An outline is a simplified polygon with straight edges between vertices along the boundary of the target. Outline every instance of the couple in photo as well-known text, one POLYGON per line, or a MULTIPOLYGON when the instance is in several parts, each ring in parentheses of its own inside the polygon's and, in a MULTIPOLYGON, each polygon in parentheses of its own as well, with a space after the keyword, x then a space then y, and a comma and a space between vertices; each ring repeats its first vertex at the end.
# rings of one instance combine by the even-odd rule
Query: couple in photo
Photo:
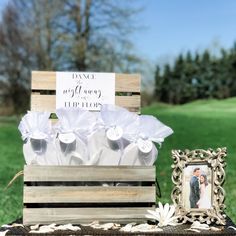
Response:
POLYGON ((206 189, 208 185, 207 176, 203 173, 202 173, 200 168, 195 168, 193 172, 193 176, 191 177, 190 184, 190 198, 189 196, 190 204, 190 208, 205 208, 207 209, 211 207, 211 204, 210 199, 207 193, 206 189))

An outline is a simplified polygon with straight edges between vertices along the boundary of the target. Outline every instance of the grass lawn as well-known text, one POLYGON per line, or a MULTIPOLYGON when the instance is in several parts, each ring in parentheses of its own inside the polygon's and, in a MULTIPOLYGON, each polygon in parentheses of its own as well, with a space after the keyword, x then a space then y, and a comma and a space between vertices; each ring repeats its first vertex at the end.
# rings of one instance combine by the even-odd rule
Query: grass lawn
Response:
POLYGON ((172 163, 171 152, 172 149, 202 149, 222 147, 227 147, 228 151, 226 173, 226 181, 224 186, 226 193, 226 199, 225 203, 227 208, 226 212, 231 219, 236 223, 236 139, 236 98, 219 101, 214 100, 206 101, 199 101, 179 106, 168 106, 164 104, 154 104, 150 106, 142 109, 142 114, 150 114, 155 116, 164 123, 170 126, 174 130, 174 134, 166 139, 162 147, 159 151, 159 156, 156 163, 157 169, 157 176, 162 193, 162 197, 159 201, 166 202, 171 202, 170 196, 172 189, 171 177, 172 171, 170 167, 172 163))
MULTIPOLYGON (((171 175, 172 171, 170 167, 172 163, 171 154, 171 149, 186 149, 205 148, 228 147, 228 152, 226 174, 226 182, 224 186, 226 193, 226 199, 227 213, 235 223, 236 221, 236 164, 236 98, 219 101, 214 100, 204 101, 198 101, 180 106, 171 106, 163 104, 154 104, 143 109, 141 113, 154 115, 164 123, 168 125, 175 131, 171 137, 167 138, 159 152, 159 156, 157 162, 157 176, 162 192, 162 197, 159 201, 166 202, 171 202, 170 196, 172 188, 171 175)), ((4 191, 4 188, 15 173, 22 170, 24 162, 22 152, 22 142, 17 127, 18 123, 17 119, 11 118, 8 119, 0 118, 0 158, 1 162, 0 169, 0 225, 4 223, 8 223, 20 217, 22 213, 22 178, 19 178, 8 190, 4 191)))
POLYGON ((24 161, 22 151, 22 141, 20 137, 20 133, 18 132, 17 127, 18 123, 16 119, 8 118, 10 119, 0 119, 0 158, 1 162, 0 169, 0 225, 4 223, 9 223, 22 215, 22 203, 23 185, 22 178, 17 179, 15 183, 8 190, 4 191, 4 189, 13 176, 19 171, 23 169, 24 161))

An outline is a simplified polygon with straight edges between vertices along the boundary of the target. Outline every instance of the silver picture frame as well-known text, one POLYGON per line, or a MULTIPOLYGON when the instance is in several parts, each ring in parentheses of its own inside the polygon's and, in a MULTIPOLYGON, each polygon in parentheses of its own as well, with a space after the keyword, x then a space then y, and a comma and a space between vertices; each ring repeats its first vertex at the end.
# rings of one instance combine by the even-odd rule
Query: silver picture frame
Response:
POLYGON ((227 148, 217 148, 216 150, 210 149, 205 150, 201 149, 191 150, 172 150, 173 163, 171 167, 173 168, 172 179, 174 186, 171 197, 176 209, 175 213, 183 223, 198 221, 209 224, 213 223, 213 222, 219 225, 226 225, 226 216, 224 212, 225 208, 224 199, 225 201, 225 192, 223 188, 223 184, 225 180, 225 169, 226 163, 225 159, 227 155, 227 148), (195 205, 192 202, 193 189, 191 184, 197 174, 199 193, 200 198, 195 205), (204 182, 206 180, 209 182, 204 182))

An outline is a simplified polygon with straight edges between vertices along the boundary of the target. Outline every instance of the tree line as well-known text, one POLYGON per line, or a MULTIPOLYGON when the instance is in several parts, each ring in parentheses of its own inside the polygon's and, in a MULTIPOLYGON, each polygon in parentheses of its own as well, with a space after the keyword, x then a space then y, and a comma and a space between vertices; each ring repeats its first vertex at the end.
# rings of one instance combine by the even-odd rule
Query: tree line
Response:
POLYGON ((115 0, 28 0, 10 0, 8 4, 3 11, 0 21, 0 95, 3 103, 13 107, 15 113, 20 113, 29 108, 30 86, 30 74, 31 70, 74 71, 83 71, 126 72, 138 71, 141 60, 134 52, 132 42, 129 37, 135 28, 134 16, 141 10, 132 6, 132 1, 124 1, 120 2, 115 0))
POLYGON ((211 54, 209 50, 206 50, 201 53, 192 54, 190 51, 185 54, 180 54, 176 59, 173 65, 167 64, 161 69, 157 64, 155 72, 155 90, 154 92, 155 100, 172 104, 183 104, 194 100, 211 98, 220 99, 236 96, 236 42, 229 50, 221 49, 220 54, 216 56, 211 54))
MULTIPOLYGON (((136 55, 130 36, 138 28, 134 19, 141 9, 135 8, 131 1, 102 0, 10 0, 2 12, 0 20, 0 102, 6 107, 13 107, 14 113, 21 113, 29 109, 30 91, 30 74, 31 70, 77 71, 131 72, 142 73, 144 60, 136 55)), ((154 100, 174 104, 180 104, 192 101, 197 99, 214 98, 222 99, 236 95, 236 43, 231 49, 227 50, 222 49, 220 55, 216 56, 206 50, 201 53, 192 53, 180 54, 176 59, 173 65, 167 64, 163 67, 156 66, 154 78, 154 98, 144 91, 143 104, 152 102, 154 100)), ((145 82, 151 84, 150 79, 145 82)))

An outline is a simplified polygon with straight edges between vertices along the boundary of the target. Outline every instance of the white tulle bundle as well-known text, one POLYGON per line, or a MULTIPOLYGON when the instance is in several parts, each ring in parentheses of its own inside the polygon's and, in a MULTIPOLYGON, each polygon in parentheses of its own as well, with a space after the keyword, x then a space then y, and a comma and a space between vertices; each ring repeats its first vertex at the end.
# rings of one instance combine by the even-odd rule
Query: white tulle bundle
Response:
POLYGON ((25 160, 28 165, 35 164, 42 165, 55 164, 59 164, 55 159, 55 149, 52 143, 52 134, 51 123, 49 119, 51 113, 47 112, 31 112, 29 111, 22 119, 18 127, 22 135, 22 139, 24 140, 23 151, 25 160))
POLYGON ((165 125, 153 116, 145 115, 137 116, 136 122, 131 123, 127 128, 124 134, 124 138, 126 138, 130 143, 126 148, 122 157, 121 164, 124 165, 153 165, 158 155, 158 151, 156 147, 153 142, 157 143, 161 145, 165 138, 173 133, 173 130, 169 127, 165 125))
POLYGON ((131 123, 135 121, 137 117, 138 116, 134 113, 129 112, 127 109, 118 106, 112 105, 103 105, 101 109, 100 115, 102 124, 106 129, 117 127, 119 127, 123 129, 121 130, 125 130, 130 124, 131 123))
POLYGON ((63 165, 74 165, 87 164, 89 158, 87 148, 87 137, 91 134, 96 123, 96 119, 93 113, 79 109, 59 109, 55 112, 58 118, 58 122, 55 126, 55 128, 57 135, 55 139, 56 148, 59 162, 63 165))
POLYGON ((136 115, 123 108, 117 106, 111 105, 103 105, 100 113, 97 118, 96 130, 89 138, 88 147, 90 154, 90 163, 100 165, 119 165, 122 154, 124 149, 127 144, 123 138, 123 134, 126 129, 128 125, 136 120, 136 115))
POLYGON ((46 139, 48 140, 50 136, 51 132, 51 123, 49 119, 50 115, 50 113, 48 112, 34 112, 28 111, 27 113, 22 119, 18 127, 22 135, 22 138, 24 141, 30 138, 34 138, 39 139, 39 138, 46 139))
POLYGON ((156 143, 161 144, 164 140, 167 137, 173 133, 173 130, 169 127, 165 125, 156 118, 154 116, 146 115, 139 115, 141 116, 137 116, 137 118, 135 122, 130 124, 127 128, 127 132, 124 135, 124 137, 131 141, 136 141, 140 138, 146 140, 150 140, 156 143))
POLYGON ((162 123, 153 116, 143 115, 138 116, 137 114, 130 112, 126 109, 113 105, 103 105, 101 109, 100 113, 86 111, 79 109, 59 109, 55 111, 59 121, 53 126, 49 120, 50 112, 28 112, 21 120, 19 127, 24 142, 23 149, 25 160, 28 165, 34 164, 41 165, 153 165, 159 152, 153 142, 161 145, 165 138, 173 133, 172 129, 162 123))
POLYGON ((55 124, 55 129, 60 133, 73 133, 84 141, 86 142, 87 138, 93 131, 96 124, 96 117, 94 113, 76 108, 78 109, 57 109, 56 112, 57 118, 58 116, 58 121, 56 125, 55 124))

